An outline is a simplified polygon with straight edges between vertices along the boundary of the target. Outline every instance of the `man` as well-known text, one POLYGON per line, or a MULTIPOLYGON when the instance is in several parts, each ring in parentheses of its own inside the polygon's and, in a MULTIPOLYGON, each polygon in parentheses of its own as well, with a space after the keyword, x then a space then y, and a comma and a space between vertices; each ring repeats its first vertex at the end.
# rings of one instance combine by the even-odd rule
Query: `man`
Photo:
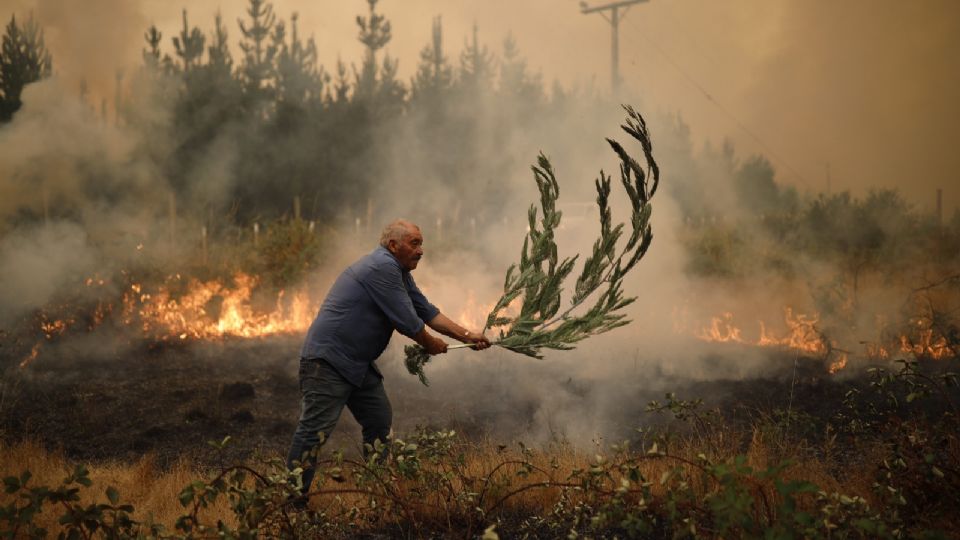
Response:
POLYGON ((427 332, 427 327, 461 342, 474 344, 476 349, 487 349, 491 344, 484 335, 466 330, 441 313, 418 289, 410 273, 418 264, 423 255, 423 238, 419 228, 407 220, 397 220, 383 228, 379 247, 347 268, 332 286, 308 332, 301 354, 299 371, 301 394, 301 414, 287 459, 288 468, 293 469, 296 461, 304 467, 302 492, 307 493, 313 477, 314 449, 329 437, 345 405, 362 427, 363 443, 373 445, 376 440, 386 442, 392 424, 392 408, 383 388, 382 375, 374 362, 385 349, 394 330, 416 341, 431 355, 446 353, 448 344, 427 332))

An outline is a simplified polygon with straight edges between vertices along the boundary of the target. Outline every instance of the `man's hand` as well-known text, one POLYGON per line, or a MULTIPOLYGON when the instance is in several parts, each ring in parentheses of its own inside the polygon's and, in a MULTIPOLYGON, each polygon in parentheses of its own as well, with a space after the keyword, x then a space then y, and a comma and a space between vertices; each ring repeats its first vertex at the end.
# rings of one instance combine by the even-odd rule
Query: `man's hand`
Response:
POLYGON ((422 344, 428 354, 433 355, 445 353, 447 352, 448 344, 441 339, 428 335, 426 342, 422 344))
POLYGON ((489 348, 491 344, 487 337, 482 334, 467 331, 463 339, 464 343, 472 343, 475 350, 481 350, 489 348))
POLYGON ((456 323, 440 312, 435 317, 426 323, 432 329, 442 334, 464 343, 472 344, 474 350, 482 350, 490 347, 492 343, 482 334, 469 331, 456 323))
POLYGON ((421 345, 428 354, 433 355, 439 354, 447 352, 447 343, 440 339, 430 334, 425 327, 422 330, 412 337, 419 345, 421 345))

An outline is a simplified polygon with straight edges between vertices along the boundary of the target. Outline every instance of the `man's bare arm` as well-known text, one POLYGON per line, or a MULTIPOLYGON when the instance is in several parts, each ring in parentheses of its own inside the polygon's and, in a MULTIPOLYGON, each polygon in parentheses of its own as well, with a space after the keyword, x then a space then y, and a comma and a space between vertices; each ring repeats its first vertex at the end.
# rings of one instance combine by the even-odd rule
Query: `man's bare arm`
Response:
POLYGON ((488 348, 491 345, 488 339, 482 334, 470 331, 461 326, 443 314, 439 312, 434 318, 427 322, 428 326, 435 331, 464 343, 475 344, 474 348, 479 350, 488 348))
POLYGON ((424 348, 428 354, 433 355, 439 354, 447 352, 447 343, 429 333, 425 325, 423 329, 412 337, 417 343, 424 347, 424 348))

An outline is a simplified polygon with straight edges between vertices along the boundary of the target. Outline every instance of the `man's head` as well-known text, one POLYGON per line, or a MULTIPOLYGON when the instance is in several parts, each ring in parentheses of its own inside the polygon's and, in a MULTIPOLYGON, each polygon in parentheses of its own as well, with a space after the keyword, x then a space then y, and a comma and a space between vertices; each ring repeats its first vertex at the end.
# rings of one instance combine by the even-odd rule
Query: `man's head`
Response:
POLYGON ((397 259, 404 270, 410 271, 416 268, 419 261, 423 254, 423 238, 418 226, 404 219, 398 219, 386 226, 381 234, 380 245, 389 250, 397 259))

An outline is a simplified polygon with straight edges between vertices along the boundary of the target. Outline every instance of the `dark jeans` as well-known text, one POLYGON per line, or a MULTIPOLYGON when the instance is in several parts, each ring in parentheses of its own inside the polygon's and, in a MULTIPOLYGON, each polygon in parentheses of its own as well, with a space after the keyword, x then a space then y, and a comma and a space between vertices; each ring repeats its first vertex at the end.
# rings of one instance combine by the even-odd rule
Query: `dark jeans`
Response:
POLYGON ((320 442, 320 432, 327 440, 333 430, 345 404, 362 428, 363 443, 373 445, 376 440, 386 442, 392 424, 392 409, 383 387, 382 380, 373 367, 369 369, 360 387, 355 387, 338 374, 327 361, 301 359, 299 370, 301 397, 301 414, 287 458, 287 467, 292 470, 296 461, 304 468, 302 493, 307 493, 314 476, 315 450, 320 442))

